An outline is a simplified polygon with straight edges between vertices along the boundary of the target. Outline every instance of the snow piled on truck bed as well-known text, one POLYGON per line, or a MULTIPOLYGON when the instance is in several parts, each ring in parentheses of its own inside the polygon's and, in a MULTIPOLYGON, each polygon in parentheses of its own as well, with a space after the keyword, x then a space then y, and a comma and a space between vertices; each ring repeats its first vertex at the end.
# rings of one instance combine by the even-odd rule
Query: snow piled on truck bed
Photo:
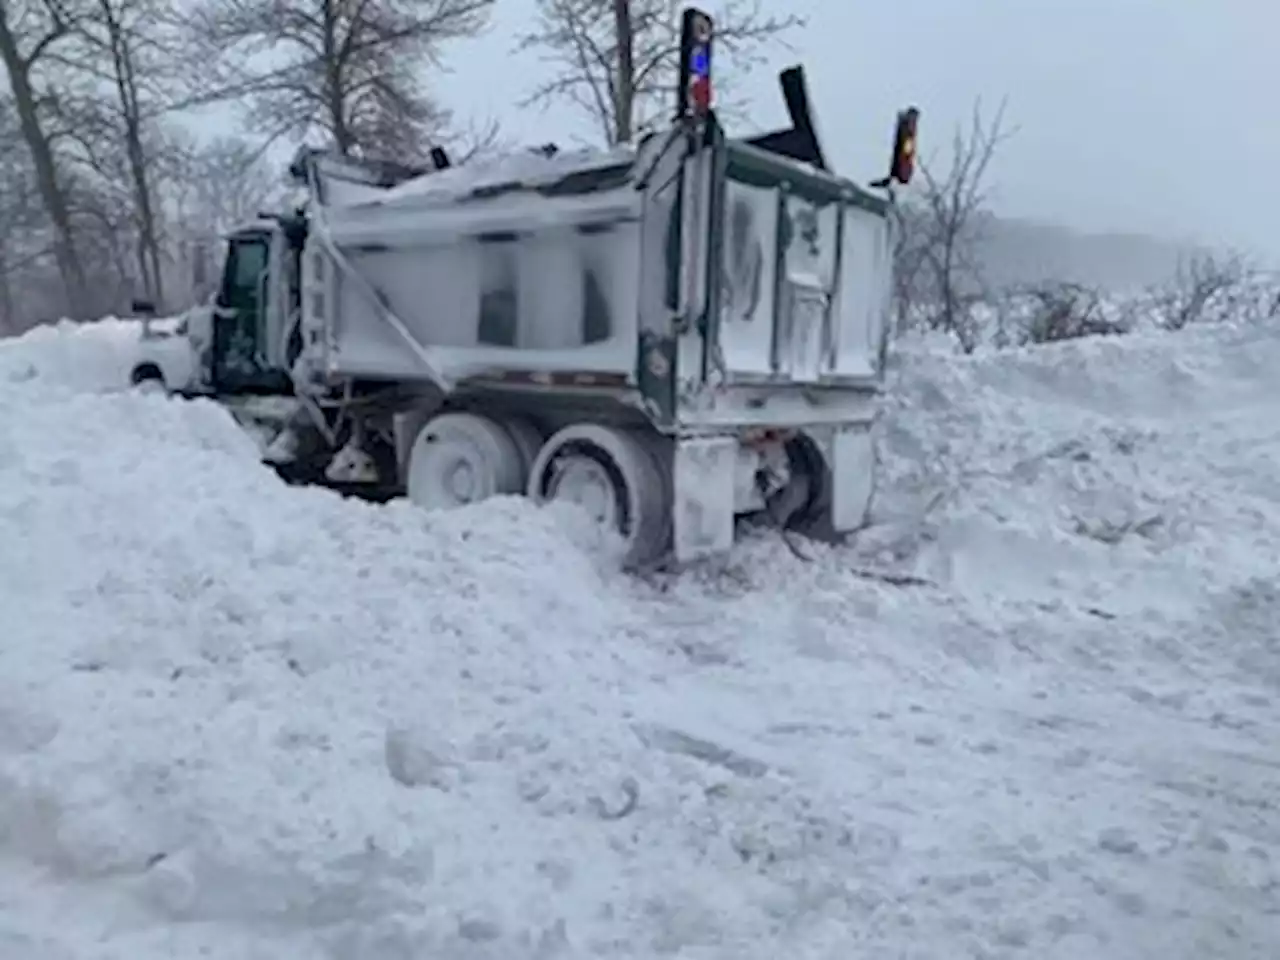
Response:
POLYGON ((464 165, 431 172, 404 182, 383 192, 372 202, 381 205, 411 201, 415 204, 447 204, 494 189, 535 189, 552 185, 572 175, 606 171, 628 166, 636 160, 636 149, 624 145, 605 151, 589 149, 547 154, 539 150, 530 150, 488 158, 479 158, 464 165))
POLYGON ((1182 334, 1089 341, 963 360, 915 347, 902 356, 885 431, 878 523, 854 546, 798 561, 772 536, 747 539, 729 570, 638 582, 622 576, 575 517, 508 499, 443 516, 345 501, 324 491, 288 489, 257 464, 255 447, 218 406, 119 391, 108 375, 126 342, 101 329, 42 331, 0 348, 0 958, 441 960, 677 957, 693 960, 896 958, 1272 958, 1280 954, 1280 640, 1280 427, 1273 384, 1280 353, 1276 329, 1221 327, 1182 334))

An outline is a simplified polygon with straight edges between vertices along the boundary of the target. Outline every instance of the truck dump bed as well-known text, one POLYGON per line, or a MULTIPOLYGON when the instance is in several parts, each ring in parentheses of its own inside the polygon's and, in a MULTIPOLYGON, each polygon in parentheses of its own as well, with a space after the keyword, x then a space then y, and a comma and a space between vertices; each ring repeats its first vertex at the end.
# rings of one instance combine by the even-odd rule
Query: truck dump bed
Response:
POLYGON ((706 390, 817 389, 864 392, 878 387, 880 346, 888 313, 891 272, 887 202, 848 181, 750 143, 713 137, 708 148, 676 128, 631 150, 561 154, 528 153, 423 175, 389 187, 348 191, 343 202, 313 176, 311 229, 302 261, 303 357, 317 380, 353 379, 430 384, 447 393, 465 381, 522 379, 535 384, 604 384, 637 394, 656 420, 678 420, 680 404, 706 390))
POLYGON ((507 370, 612 372, 623 376, 634 370, 641 197, 633 185, 634 151, 549 156, 530 154, 428 174, 353 203, 326 205, 312 211, 312 233, 303 262, 303 328, 312 344, 306 356, 331 374, 384 380, 429 380, 445 386, 481 373, 507 370))

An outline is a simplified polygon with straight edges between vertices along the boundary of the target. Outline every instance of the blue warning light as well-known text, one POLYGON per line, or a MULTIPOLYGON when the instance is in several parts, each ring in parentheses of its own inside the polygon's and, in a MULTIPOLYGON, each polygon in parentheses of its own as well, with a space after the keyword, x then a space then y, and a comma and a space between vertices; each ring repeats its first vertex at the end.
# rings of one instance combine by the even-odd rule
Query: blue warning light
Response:
POLYGON ((707 49, 705 45, 699 45, 692 50, 690 58, 690 67, 691 71, 694 75, 704 77, 709 75, 709 57, 707 49))

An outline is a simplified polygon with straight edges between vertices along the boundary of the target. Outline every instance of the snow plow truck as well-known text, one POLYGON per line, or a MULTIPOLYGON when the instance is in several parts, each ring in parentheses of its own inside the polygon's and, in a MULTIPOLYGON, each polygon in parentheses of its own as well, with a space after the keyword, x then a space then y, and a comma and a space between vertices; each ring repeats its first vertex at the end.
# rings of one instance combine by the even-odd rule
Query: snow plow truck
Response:
POLYGON ((899 113, 888 177, 865 188, 830 172, 814 126, 801 67, 779 77, 792 126, 745 140, 726 136, 711 97, 714 23, 692 8, 684 12, 677 108, 671 124, 630 147, 563 154, 550 147, 453 167, 441 149, 420 169, 302 149, 289 170, 306 199, 289 213, 264 216, 229 235, 220 285, 211 302, 188 311, 171 331, 145 330, 132 382, 225 401, 244 425, 262 429, 264 456, 286 479, 408 499, 432 511, 508 494, 575 502, 621 535, 631 566, 728 554, 739 516, 762 513, 785 528, 828 539, 864 526, 875 487, 875 456, 871 430, 881 388, 890 308, 892 190, 911 178, 917 111, 899 113))

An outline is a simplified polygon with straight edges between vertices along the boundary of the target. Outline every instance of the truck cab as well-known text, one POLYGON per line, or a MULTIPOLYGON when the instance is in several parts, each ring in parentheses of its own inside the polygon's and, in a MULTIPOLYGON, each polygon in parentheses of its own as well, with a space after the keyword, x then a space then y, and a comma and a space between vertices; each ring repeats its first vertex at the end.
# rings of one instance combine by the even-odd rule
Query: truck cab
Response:
POLYGON ((288 325, 288 316, 296 311, 296 285, 289 284, 289 276, 296 271, 296 253, 291 258, 284 220, 264 219, 235 231, 229 238, 222 276, 214 301, 206 356, 201 366, 212 394, 290 393, 292 387, 288 371, 300 349, 300 338, 288 325))
POLYGON ((224 236, 225 250, 216 287, 210 298, 169 321, 156 321, 152 304, 135 303, 135 314, 144 318, 141 340, 130 378, 133 385, 158 385, 172 393, 187 396, 243 397, 293 395, 292 369, 302 351, 300 259, 308 236, 307 201, 345 202, 376 196, 386 189, 449 165, 445 154, 433 149, 431 166, 420 166, 343 157, 305 146, 296 154, 289 171, 295 182, 305 179, 305 170, 319 171, 328 186, 328 195, 308 197, 283 214, 263 213, 224 236))
POLYGON ((289 220, 264 216, 228 234, 218 284, 210 299, 167 321, 153 319, 151 304, 134 302, 135 312, 143 317, 142 333, 130 380, 135 385, 158 385, 173 393, 188 396, 280 395, 293 392, 289 369, 302 348, 296 325, 288 327, 291 314, 296 320, 298 305, 296 277, 298 248, 291 249, 289 220))

